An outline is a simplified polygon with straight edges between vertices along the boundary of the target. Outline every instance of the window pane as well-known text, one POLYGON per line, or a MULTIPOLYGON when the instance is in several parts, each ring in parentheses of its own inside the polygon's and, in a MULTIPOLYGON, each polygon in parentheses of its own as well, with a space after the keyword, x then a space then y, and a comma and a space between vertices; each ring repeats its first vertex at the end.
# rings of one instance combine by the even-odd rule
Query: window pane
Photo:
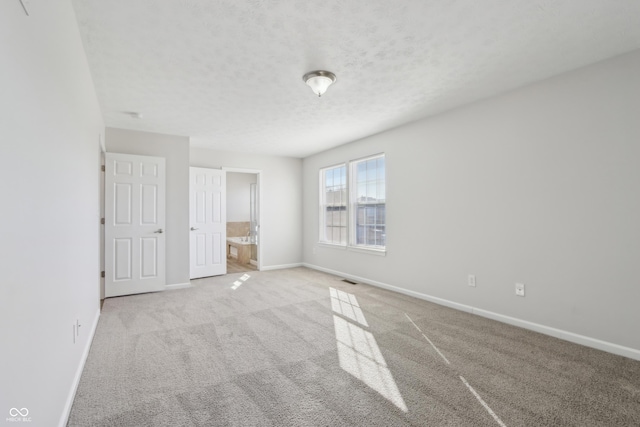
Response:
POLYGON ((377 223, 380 225, 385 225, 386 223, 386 206, 384 205, 379 205, 377 209, 377 223))
POLYGON ((372 231, 373 230, 371 226, 365 226, 365 244, 368 245, 374 245, 375 243, 375 241, 372 231))
POLYGON ((376 200, 377 198, 377 186, 375 181, 371 182, 370 180, 367 184, 367 201, 372 202, 376 200))
POLYGON ((380 201, 385 201, 386 197, 385 190, 384 181, 378 181, 377 184, 377 200, 380 201))
POLYGON ((366 163, 362 162, 357 164, 357 181, 360 182, 366 182, 366 163))
POLYGON ((375 207, 367 207, 366 210, 366 216, 365 223, 368 224, 375 224, 375 207))
POLYGON ((365 244, 365 228, 366 227, 358 225, 357 227, 356 244, 365 244))
POLYGON ((381 181, 385 181, 385 169, 384 158, 380 158, 378 159, 377 160, 377 179, 381 181))
POLYGON ((359 201, 363 200, 366 196, 367 188, 366 183, 358 183, 357 188, 358 189, 357 194, 357 201, 359 201))
POLYGON ((385 246, 386 244, 386 227, 384 226, 378 226, 378 229, 376 237, 377 237, 377 243, 375 243, 379 246, 385 246))
POLYGON ((332 227, 332 241, 335 242, 339 242, 340 238, 340 228, 338 227, 332 227))
POLYGON ((371 160, 367 161, 367 180, 370 181, 376 181, 376 174, 377 162, 376 158, 371 160))

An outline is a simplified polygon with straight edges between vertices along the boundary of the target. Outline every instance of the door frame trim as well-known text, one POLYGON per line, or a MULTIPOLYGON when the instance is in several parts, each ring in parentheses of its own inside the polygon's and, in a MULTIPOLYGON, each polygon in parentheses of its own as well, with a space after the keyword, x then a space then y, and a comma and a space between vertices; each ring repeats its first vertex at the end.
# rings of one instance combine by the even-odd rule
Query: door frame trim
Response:
POLYGON ((258 223, 259 227, 257 233, 258 242, 259 242, 257 249, 258 253, 257 268, 258 271, 262 270, 262 249, 263 245, 262 222, 263 215, 262 214, 263 199, 262 182, 261 183, 262 175, 262 169, 254 169, 231 167, 226 167, 224 166, 220 168, 224 171, 229 172, 255 174, 258 191, 258 223))

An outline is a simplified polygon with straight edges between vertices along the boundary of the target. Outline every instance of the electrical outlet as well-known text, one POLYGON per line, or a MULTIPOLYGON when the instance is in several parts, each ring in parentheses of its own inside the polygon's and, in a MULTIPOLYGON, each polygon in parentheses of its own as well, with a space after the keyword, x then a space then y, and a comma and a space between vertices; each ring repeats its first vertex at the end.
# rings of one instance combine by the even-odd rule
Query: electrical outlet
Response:
POLYGON ((525 285, 522 283, 516 283, 515 286, 515 294, 518 296, 524 297, 525 295, 525 285))
POLYGON ((476 287, 476 279, 475 275, 468 275, 468 286, 472 287, 476 287))

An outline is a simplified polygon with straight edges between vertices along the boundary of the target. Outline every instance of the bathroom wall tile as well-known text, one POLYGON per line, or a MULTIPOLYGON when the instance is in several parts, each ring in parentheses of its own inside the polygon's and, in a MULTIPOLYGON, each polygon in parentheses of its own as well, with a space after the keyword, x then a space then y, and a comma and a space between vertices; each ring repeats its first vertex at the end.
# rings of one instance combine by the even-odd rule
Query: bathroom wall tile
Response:
POLYGON ((227 222, 227 237, 242 237, 246 236, 250 229, 250 222, 227 222))

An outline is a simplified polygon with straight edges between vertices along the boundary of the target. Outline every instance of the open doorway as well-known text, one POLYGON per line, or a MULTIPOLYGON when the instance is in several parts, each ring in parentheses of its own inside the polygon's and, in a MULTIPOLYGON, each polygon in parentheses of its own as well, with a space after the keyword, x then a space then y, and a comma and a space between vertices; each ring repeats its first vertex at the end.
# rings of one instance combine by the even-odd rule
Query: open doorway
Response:
POLYGON ((259 270, 260 264, 260 171, 229 168, 223 168, 227 173, 226 193, 227 221, 227 274, 259 270))

